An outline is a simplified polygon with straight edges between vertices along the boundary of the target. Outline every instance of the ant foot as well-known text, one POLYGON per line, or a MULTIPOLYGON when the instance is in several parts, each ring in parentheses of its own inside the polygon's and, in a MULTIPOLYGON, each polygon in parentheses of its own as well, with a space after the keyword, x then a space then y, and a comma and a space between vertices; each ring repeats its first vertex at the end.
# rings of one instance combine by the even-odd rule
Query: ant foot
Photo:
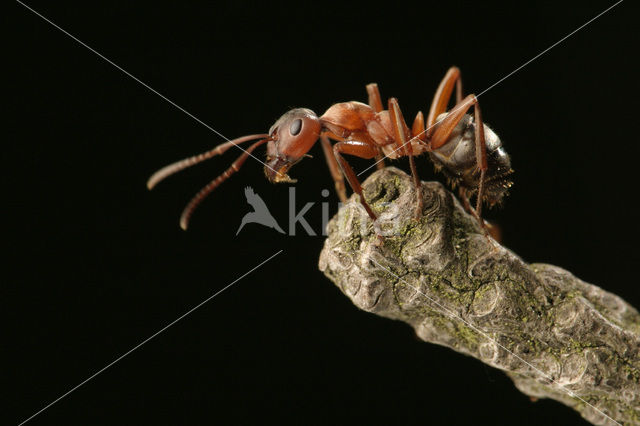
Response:
POLYGON ((498 225, 489 223, 490 222, 485 222, 485 228, 493 239, 497 242, 500 243, 502 242, 502 233, 500 228, 498 225))

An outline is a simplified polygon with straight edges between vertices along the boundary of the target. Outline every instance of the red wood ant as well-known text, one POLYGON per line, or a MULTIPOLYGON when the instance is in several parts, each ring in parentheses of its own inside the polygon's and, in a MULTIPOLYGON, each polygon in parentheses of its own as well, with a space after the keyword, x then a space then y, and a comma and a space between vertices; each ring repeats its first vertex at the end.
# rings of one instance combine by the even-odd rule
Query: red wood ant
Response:
POLYGON ((366 159, 376 158, 378 168, 384 167, 384 156, 393 159, 408 155, 417 198, 416 218, 420 216, 423 204, 414 156, 427 152, 435 166, 445 174, 453 186, 459 188, 459 195, 467 211, 474 215, 481 225, 485 226, 481 216, 482 202, 493 205, 501 201, 512 184, 508 177, 511 173, 510 160, 497 136, 483 121, 476 96, 471 94, 463 98, 460 71, 457 67, 451 67, 441 82, 433 99, 426 122, 421 110, 417 114, 410 130, 406 124, 396 98, 388 99, 388 110, 384 110, 379 90, 375 82, 366 86, 369 104, 353 101, 334 104, 320 118, 311 110, 303 108, 292 109, 279 118, 266 134, 249 135, 224 143, 209 151, 169 165, 152 175, 147 184, 149 189, 168 176, 188 167, 225 152, 234 145, 258 139, 221 174, 195 195, 183 211, 180 221, 181 228, 186 229, 193 212, 204 198, 239 169, 256 148, 267 143, 265 173, 270 182, 295 182, 287 174, 290 168, 304 157, 319 138, 340 200, 346 202, 345 177, 372 220, 378 218, 364 198, 361 185, 355 173, 343 156, 347 154, 366 159), (456 106, 447 113, 447 106, 456 86, 456 106), (475 211, 470 204, 468 198, 475 195, 477 199, 475 211), (466 112, 473 106, 475 111, 473 117, 466 112), (329 140, 337 141, 333 146, 329 140))

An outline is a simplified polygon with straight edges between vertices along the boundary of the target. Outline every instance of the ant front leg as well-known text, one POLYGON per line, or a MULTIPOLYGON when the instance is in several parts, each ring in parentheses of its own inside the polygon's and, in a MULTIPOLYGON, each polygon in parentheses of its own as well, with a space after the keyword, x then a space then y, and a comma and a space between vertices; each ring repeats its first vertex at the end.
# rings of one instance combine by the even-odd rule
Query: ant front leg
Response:
POLYGON ((482 227, 486 230, 485 224, 481 217, 483 197, 484 197, 486 174, 488 168, 484 126, 478 101, 475 95, 471 94, 458 103, 438 125, 429 141, 429 147, 433 150, 437 149, 444 145, 448 140, 453 130, 466 114, 470 107, 474 106, 475 130, 475 143, 476 167, 480 172, 475 213, 474 215, 482 227))
MULTIPOLYGON (((366 86, 366 88, 368 95, 368 104, 376 113, 380 113, 383 109, 382 101, 379 89, 377 83, 371 83, 366 86)), ((385 158, 380 149, 375 158, 376 162, 376 168, 379 170, 385 168, 384 158, 385 158)))
POLYGON ((322 134, 320 137, 322 147, 330 172, 334 182, 335 188, 341 202, 345 203, 347 199, 344 181, 344 176, 337 161, 335 156, 332 151, 332 146, 330 140, 326 135, 322 134))
POLYGON ((408 137, 409 131, 404 120, 402 113, 398 104, 397 99, 391 98, 389 101, 389 111, 395 139, 398 146, 397 150, 408 156, 414 185, 416 192, 417 202, 415 214, 415 218, 419 219, 422 214, 423 208, 423 201, 422 196, 421 183, 417 173, 413 152, 412 142, 408 137))
POLYGON ((377 155, 378 151, 377 147, 364 142, 347 140, 336 143, 333 147, 333 151, 336 159, 354 192, 358 194, 361 202, 367 213, 373 221, 377 220, 377 216, 365 200, 361 185, 355 173, 352 168, 342 155, 343 154, 353 155, 365 159, 369 159, 373 158, 377 155))

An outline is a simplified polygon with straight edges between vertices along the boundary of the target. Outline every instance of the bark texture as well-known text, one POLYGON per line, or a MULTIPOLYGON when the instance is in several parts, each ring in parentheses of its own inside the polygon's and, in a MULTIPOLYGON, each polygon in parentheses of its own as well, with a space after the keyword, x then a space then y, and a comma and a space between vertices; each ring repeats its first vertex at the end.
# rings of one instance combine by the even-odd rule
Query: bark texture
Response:
POLYGON ((381 244, 375 233, 372 224, 354 194, 328 225, 328 236, 321 254, 319 267, 358 308, 381 316, 403 321, 412 326, 420 338, 474 357, 507 373, 520 391, 534 398, 552 398, 576 410, 586 419, 595 424, 640 424, 640 316, 635 309, 618 296, 580 280, 564 269, 546 264, 527 264, 516 255, 484 235, 472 217, 466 213, 454 195, 437 182, 423 182, 424 211, 420 221, 414 220, 415 194, 410 177, 400 170, 390 167, 373 173, 363 184, 366 198, 380 217, 376 224, 380 232, 387 235, 381 244))

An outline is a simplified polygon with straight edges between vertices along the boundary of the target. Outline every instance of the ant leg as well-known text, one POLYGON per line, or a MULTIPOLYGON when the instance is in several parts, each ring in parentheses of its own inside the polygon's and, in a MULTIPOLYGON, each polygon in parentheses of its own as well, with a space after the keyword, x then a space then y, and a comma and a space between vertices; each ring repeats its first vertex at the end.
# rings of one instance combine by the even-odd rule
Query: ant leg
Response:
MULTIPOLYGON (((458 78, 456 81, 456 104, 460 103, 463 99, 463 95, 462 80, 461 76, 459 74, 458 78)), ((458 69, 458 73, 460 73, 460 71, 458 69)))
MULTIPOLYGON (((435 128, 430 128, 431 132, 431 136, 429 140, 430 148, 432 150, 438 149, 446 143, 454 129, 463 118, 469 109, 473 106, 477 104, 477 98, 472 94, 466 97, 451 110, 444 119, 439 122, 435 128)), ((484 136, 484 132, 480 133, 484 136)))
POLYGON ((465 189, 461 187, 460 187, 458 191, 458 195, 461 201, 466 212, 470 214, 475 217, 476 217, 476 213, 472 206, 471 205, 465 189))
POLYGON ((427 135, 430 149, 436 149, 444 145, 455 127, 464 116, 470 107, 474 105, 475 124, 476 163, 480 173, 475 212, 471 208, 466 194, 460 196, 465 204, 465 209, 473 211, 473 214, 487 233, 487 228, 481 217, 486 179, 486 172, 488 168, 484 128, 479 105, 477 99, 473 94, 462 99, 462 83, 459 68, 451 67, 441 82, 433 99, 427 122, 427 135), (445 111, 453 90, 454 82, 456 86, 456 105, 440 123, 436 123, 437 117, 445 111), (436 124, 440 124, 437 129, 433 129, 436 124))
POLYGON ((396 98, 391 98, 389 101, 389 109, 391 121, 397 146, 399 145, 398 150, 402 153, 400 148, 404 148, 404 154, 408 156, 415 190, 416 190, 417 206, 416 204, 415 218, 419 219, 422 213, 423 207, 421 184, 417 171, 413 154, 413 149, 411 139, 407 142, 407 135, 410 134, 405 122, 396 98))
POLYGON ((336 143, 333 147, 333 151, 336 159, 354 192, 358 194, 361 202, 367 213, 374 222, 378 218, 365 200, 361 185, 355 173, 351 167, 341 154, 347 154, 356 156, 361 158, 368 159, 374 158, 378 152, 377 147, 371 145, 367 143, 358 141, 351 141, 347 140, 336 143))
POLYGON ((324 133, 320 137, 322 147, 330 172, 335 184, 335 188, 341 202, 345 203, 347 199, 343 173, 342 173, 334 155, 332 151, 332 146, 328 137, 324 133))
POLYGON ((502 231, 499 225, 488 222, 487 221, 487 226, 489 235, 497 242, 500 243, 502 242, 502 231))
POLYGON ((376 162, 375 164, 377 170, 380 170, 385 168, 385 163, 384 161, 385 157, 383 153, 382 153, 380 149, 378 149, 378 152, 376 156, 374 157, 376 162))
MULTIPOLYGON (((486 174, 488 168, 486 146, 484 126, 479 105, 476 98, 476 102, 474 106, 475 126, 475 138, 476 164, 480 172, 479 186, 476 203, 476 213, 480 219, 481 218, 483 197, 484 197, 486 174)), ((483 227, 485 222, 481 220, 483 227)))
POLYGON ((368 98, 369 102, 368 103, 376 113, 382 112, 383 108, 380 92, 377 83, 372 83, 365 86, 368 94, 368 98))
POLYGON ((474 106, 475 128, 475 138, 476 166, 480 172, 475 214, 477 220, 486 232, 486 227, 484 222, 481 218, 482 203, 484 196, 486 176, 486 172, 488 168, 486 146, 484 128, 481 113, 476 96, 472 94, 464 98, 462 102, 458 103, 440 123, 433 133, 430 143, 430 149, 437 149, 446 143, 449 137, 456 126, 464 116, 470 107, 474 106))
POLYGON ((424 115, 423 115, 422 111, 418 111, 414 120, 411 130, 411 134, 412 138, 415 138, 422 142, 426 142, 425 129, 424 115))
POLYGON ((264 139, 253 144, 232 163, 230 167, 204 187, 192 198, 183 211, 180 218, 180 226, 183 230, 187 229, 191 217, 194 211, 202 201, 206 197, 221 184, 235 173, 238 172, 251 153, 258 147, 268 141, 268 139, 264 139))
POLYGON ((485 229, 492 238, 499 243, 503 242, 502 241, 502 232, 500 227, 496 224, 490 222, 486 222, 481 219, 471 205, 465 189, 459 187, 459 197, 462 201, 465 211, 470 214, 478 221, 484 224, 485 229))
MULTIPOLYGON (((377 113, 383 111, 382 101, 379 89, 377 83, 372 83, 365 86, 368 94, 368 103, 371 108, 377 113)), ((376 164, 376 168, 379 170, 385 168, 384 160, 384 156, 381 151, 375 156, 376 164)))
POLYGON ((463 98, 461 75, 460 70, 454 66, 449 69, 440 84, 434 96, 429 112, 427 120, 427 136, 430 137, 433 133, 435 129, 433 129, 438 116, 446 111, 450 99, 452 95, 454 82, 456 86, 456 104, 460 104, 462 102, 463 98))

